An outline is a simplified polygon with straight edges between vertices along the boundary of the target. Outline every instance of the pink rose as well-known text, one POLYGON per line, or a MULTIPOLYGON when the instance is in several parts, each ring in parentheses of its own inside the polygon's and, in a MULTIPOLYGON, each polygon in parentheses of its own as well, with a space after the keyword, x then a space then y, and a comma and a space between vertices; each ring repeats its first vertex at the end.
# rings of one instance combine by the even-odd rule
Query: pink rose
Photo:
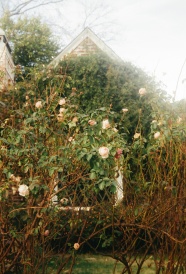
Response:
POLYGON ((45 230, 44 235, 44 236, 48 236, 49 234, 49 230, 45 230))
POLYGON ((108 148, 103 146, 104 147, 100 147, 99 150, 99 152, 100 156, 104 159, 108 158, 109 154, 109 149, 108 148))
POLYGON ((80 246, 79 243, 75 243, 74 245, 74 249, 77 250, 78 250, 80 246))
POLYGON ((118 159, 120 158, 123 152, 124 151, 120 148, 119 147, 116 151, 115 158, 118 159))
POLYGON ((94 126, 97 122, 94 120, 89 120, 88 123, 90 126, 94 126))

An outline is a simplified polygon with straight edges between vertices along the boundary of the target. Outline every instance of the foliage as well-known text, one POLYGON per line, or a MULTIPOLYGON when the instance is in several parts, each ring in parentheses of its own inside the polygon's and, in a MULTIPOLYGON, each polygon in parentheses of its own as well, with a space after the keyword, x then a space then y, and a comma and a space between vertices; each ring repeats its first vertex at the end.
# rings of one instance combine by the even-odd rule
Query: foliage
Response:
POLYGON ((122 134, 131 139, 135 130, 141 131, 142 129, 144 135, 148 134, 150 130, 150 122, 152 119, 152 112, 151 101, 153 104, 153 101, 158 103, 157 107, 164 109, 167 109, 168 100, 165 93, 161 90, 157 88, 157 84, 144 72, 130 63, 112 61, 108 56, 101 53, 89 56, 84 56, 76 58, 70 57, 62 61, 56 69, 56 74, 60 77, 65 77, 64 85, 65 95, 67 96, 72 95, 72 87, 75 87, 79 93, 79 110, 82 112, 86 112, 90 113, 94 108, 98 108, 104 106, 111 109, 119 115, 115 118, 116 123, 120 121, 120 125, 118 128, 122 134), (146 96, 140 97, 138 91, 140 86, 149 90, 146 96), (138 126, 139 113, 140 111, 140 118, 141 128, 138 126), (127 115, 121 110, 128 109, 127 115), (121 118, 123 112, 123 122, 121 118))
POLYGON ((55 40, 49 27, 46 23, 42 23, 41 19, 38 17, 19 17, 16 21, 11 18, 9 13, 5 13, 1 20, 2 28, 3 28, 10 43, 12 47, 13 53, 13 58, 16 65, 27 67, 32 67, 41 64, 46 64, 50 62, 59 49, 58 45, 55 40))
MULTIPOLYGON (((1 95, 0 101, 4 103, 0 134, 0 231, 1 235, 0 250, 1 273, 38 273, 39 269, 46 273, 46 266, 50 264, 54 254, 59 253, 60 261, 55 273, 62 273, 66 265, 70 263, 69 273, 72 273, 74 264, 78 261, 77 254, 91 250, 99 254, 105 253, 123 264, 123 273, 131 274, 134 265, 138 274, 150 256, 154 262, 157 273, 184 273, 186 266, 184 251, 186 247, 185 220, 185 191, 186 167, 185 122, 178 117, 169 105, 165 108, 165 98, 163 94, 146 88, 146 93, 140 95, 139 90, 142 86, 137 83, 131 86, 126 74, 124 82, 116 66, 114 67, 118 74, 118 82, 114 82, 114 76, 107 78, 108 72, 103 59, 91 58, 96 70, 95 76, 97 83, 93 84, 91 70, 78 68, 79 76, 69 74, 70 63, 64 63, 62 67, 54 69, 48 68, 44 71, 35 70, 25 79, 17 84, 13 90, 8 90, 1 95), (117 176, 119 171, 122 175, 124 196, 122 200, 116 200, 117 176), (127 127, 130 121, 127 115, 132 115, 133 110, 130 106, 130 97, 126 90, 129 90, 133 101, 136 121, 129 131, 127 127), (121 83, 121 100, 112 104, 112 91, 117 91, 118 87, 121 83), (146 114, 150 111, 148 132, 144 128, 145 124, 142 115, 146 114), (99 92, 93 98, 89 92, 99 92), (122 107, 127 107, 130 111, 122 112, 122 107), (125 135, 120 128, 125 125, 125 135), (104 90, 109 96, 101 96, 104 90), (124 92, 124 84, 129 85, 124 92), (97 65, 100 59, 101 70, 97 65), (108 89, 108 78, 111 84, 108 89), (123 96, 125 100, 121 102, 123 96)), ((91 59, 86 57, 76 62, 84 62, 91 59)))

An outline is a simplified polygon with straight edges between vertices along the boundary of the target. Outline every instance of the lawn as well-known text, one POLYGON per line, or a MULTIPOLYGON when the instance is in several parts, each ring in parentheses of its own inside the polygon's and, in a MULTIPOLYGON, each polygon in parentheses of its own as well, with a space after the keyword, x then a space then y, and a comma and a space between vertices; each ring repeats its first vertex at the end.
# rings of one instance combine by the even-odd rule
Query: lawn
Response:
MULTIPOLYGON (((75 265, 72 272, 74 274, 111 274, 115 273, 116 274, 120 274, 122 273, 123 265, 110 257, 98 255, 87 254, 85 255, 80 255, 77 257, 75 265), (113 271, 115 267, 115 272, 113 272, 113 271)), ((149 259, 144 263, 144 266, 140 273, 143 274, 155 274, 155 269, 153 265, 153 260, 149 259)), ((53 266, 50 262, 50 267, 47 268, 47 270, 46 274, 56 274, 57 266, 59 263, 59 259, 57 264, 55 260, 54 259, 53 264, 53 266)), ((60 273, 69 273, 69 267, 67 267, 60 273)), ((132 273, 136 274, 137 267, 133 266, 132 273)))

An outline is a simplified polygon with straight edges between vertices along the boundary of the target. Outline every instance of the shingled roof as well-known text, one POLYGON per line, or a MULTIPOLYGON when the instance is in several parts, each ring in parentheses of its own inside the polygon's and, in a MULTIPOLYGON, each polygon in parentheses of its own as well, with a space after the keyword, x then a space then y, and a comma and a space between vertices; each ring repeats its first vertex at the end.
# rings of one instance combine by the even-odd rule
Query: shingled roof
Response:
POLYGON ((55 57, 51 63, 51 64, 55 66, 62 60, 69 55, 73 57, 77 56, 88 55, 101 51, 108 55, 111 59, 122 62, 121 61, 123 60, 109 47, 91 30, 87 27, 69 44, 66 46, 56 58, 55 57))

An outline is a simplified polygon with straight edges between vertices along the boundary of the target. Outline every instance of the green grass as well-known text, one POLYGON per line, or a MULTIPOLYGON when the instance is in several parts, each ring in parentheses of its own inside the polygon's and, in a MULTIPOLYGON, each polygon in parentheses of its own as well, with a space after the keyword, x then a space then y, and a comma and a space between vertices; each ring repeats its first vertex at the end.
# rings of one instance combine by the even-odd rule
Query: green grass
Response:
MULTIPOLYGON (((75 265, 74 265, 72 273, 75 274, 113 274, 113 270, 115 266, 115 274, 122 274, 123 264, 111 258, 106 256, 96 255, 87 254, 85 255, 81 255, 77 256, 75 265)), ((155 268, 153 262, 153 260, 149 259, 144 263, 144 265, 140 273, 143 274, 155 274, 155 268)), ((54 260, 48 265, 50 265, 47 269, 46 274, 55 274, 58 267, 60 263, 59 256, 57 260, 58 261, 54 260)), ((60 273, 69 273, 70 266, 69 265, 60 273)), ((137 268, 134 264, 133 270, 132 268, 132 273, 136 273, 137 268)))

